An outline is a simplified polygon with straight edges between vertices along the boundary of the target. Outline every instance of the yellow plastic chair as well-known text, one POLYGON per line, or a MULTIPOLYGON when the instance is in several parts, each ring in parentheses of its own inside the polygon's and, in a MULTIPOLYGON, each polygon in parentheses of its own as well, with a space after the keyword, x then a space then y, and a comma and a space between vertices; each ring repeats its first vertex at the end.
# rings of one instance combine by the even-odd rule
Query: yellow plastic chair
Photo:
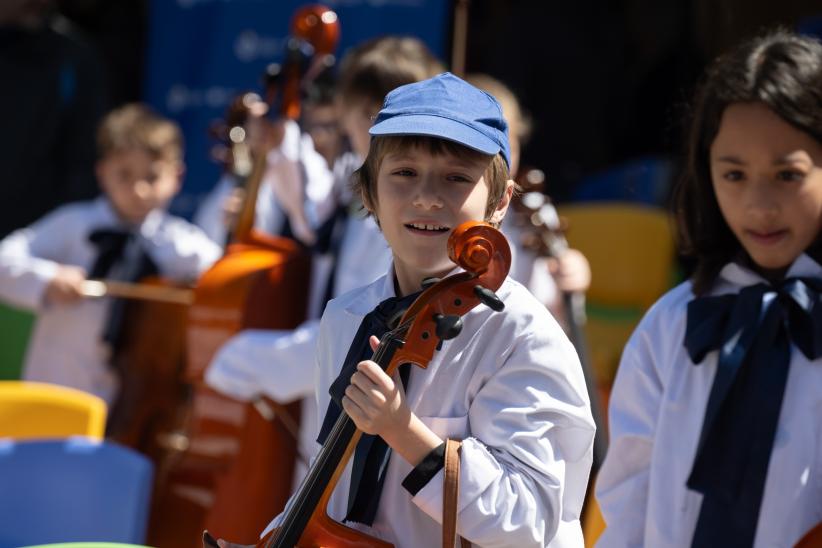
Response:
MULTIPOLYGON (((587 313, 586 334, 591 363, 603 404, 606 408, 609 393, 624 346, 645 311, 676 282, 675 248, 672 223, 668 214, 662 209, 635 203, 611 202, 570 203, 559 208, 559 215, 568 222, 567 240, 570 246, 581 251, 589 261, 592 273, 591 285, 587 294, 587 313)), ((593 546, 606 526, 595 500, 589 493, 583 519, 583 530, 586 548, 593 546)))
POLYGON ((0 438, 7 437, 18 439, 47 438, 60 438, 75 435, 82 435, 101 440, 104 434, 107 410, 105 402, 97 396, 71 388, 46 383, 23 381, 0 381, 0 438))
POLYGON ((567 238, 570 246, 579 250, 588 258, 592 273, 591 285, 586 295, 588 316, 586 330, 594 370, 600 383, 610 387, 624 345, 644 312, 676 282, 675 246, 671 219, 664 209, 639 204, 618 202, 571 203, 559 208, 559 215, 567 220, 569 227, 567 238))

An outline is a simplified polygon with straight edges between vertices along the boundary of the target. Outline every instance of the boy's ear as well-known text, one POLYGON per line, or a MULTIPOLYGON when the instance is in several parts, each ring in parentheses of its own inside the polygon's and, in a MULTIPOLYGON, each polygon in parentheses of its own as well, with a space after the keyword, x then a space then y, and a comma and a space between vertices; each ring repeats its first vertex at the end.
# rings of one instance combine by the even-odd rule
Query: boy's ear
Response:
POLYGON ((502 196, 495 210, 490 217, 489 221, 496 226, 499 226, 505 216, 511 201, 515 187, 515 182, 509 179, 506 183, 506 186, 502 196))
POLYGON ((368 194, 363 190, 360 191, 361 197, 361 201, 365 209, 372 215, 376 217, 376 213, 374 205, 368 194))

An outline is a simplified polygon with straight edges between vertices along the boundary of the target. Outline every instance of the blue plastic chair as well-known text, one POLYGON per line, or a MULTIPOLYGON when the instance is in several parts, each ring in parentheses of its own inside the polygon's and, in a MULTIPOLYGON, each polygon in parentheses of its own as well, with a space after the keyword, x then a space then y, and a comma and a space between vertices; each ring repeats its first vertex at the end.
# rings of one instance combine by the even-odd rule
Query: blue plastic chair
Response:
POLYGON ((61 542, 100 541, 140 544, 145 542, 154 466, 147 458, 130 449, 108 442, 79 437, 57 440, 31 440, 15 441, 7 438, 0 440, 0 548, 61 542))

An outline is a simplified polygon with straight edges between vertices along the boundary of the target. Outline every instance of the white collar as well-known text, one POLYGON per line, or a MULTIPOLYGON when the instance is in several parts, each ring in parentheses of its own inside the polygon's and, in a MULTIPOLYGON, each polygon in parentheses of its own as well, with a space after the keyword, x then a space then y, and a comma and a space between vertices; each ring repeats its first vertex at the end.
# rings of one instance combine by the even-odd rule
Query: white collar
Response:
MULTIPOLYGON (((732 262, 725 265, 719 273, 719 277, 732 284, 740 286, 747 286, 759 283, 768 283, 766 279, 759 274, 748 268, 736 262, 732 262)), ((819 277, 822 273, 822 267, 808 255, 803 252, 792 264, 786 273, 786 277, 819 277)))
POLYGON ((142 222, 137 225, 124 221, 116 211, 108 198, 104 194, 94 200, 94 207, 98 211, 101 222, 101 225, 114 227, 136 232, 144 236, 149 236, 156 232, 163 219, 165 212, 160 209, 155 209, 149 212, 142 222))

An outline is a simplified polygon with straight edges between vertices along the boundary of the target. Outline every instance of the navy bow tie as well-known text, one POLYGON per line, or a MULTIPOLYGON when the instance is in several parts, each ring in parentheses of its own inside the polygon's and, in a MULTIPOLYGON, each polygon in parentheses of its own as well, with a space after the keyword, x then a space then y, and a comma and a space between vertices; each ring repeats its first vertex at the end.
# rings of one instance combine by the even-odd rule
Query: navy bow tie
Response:
MULTIPOLYGON (((97 249, 97 256, 89 272, 89 278, 100 279, 109 277, 119 281, 136 282, 144 277, 157 274, 158 268, 141 246, 134 251, 130 246, 139 245, 134 234, 128 231, 113 229, 97 229, 89 234, 88 239, 97 249)), ((125 315, 125 299, 115 299, 110 303, 103 329, 102 339, 110 345, 114 356, 118 353, 123 343, 123 331, 125 315)))
MULTIPOLYGON (((419 292, 401 298, 393 297, 381 302, 376 308, 364 317, 350 347, 339 375, 329 390, 331 398, 317 442, 323 444, 342 409, 342 399, 359 362, 371 358, 373 354, 368 341, 371 335, 381 338, 392 328, 401 315, 418 297, 419 292)), ((345 520, 371 525, 375 517, 390 456, 390 449, 381 437, 363 433, 358 443, 354 454, 348 504, 348 510, 345 520)), ((403 364, 399 368, 402 384, 407 388, 410 364, 403 364)))
POLYGON ((743 288, 740 293, 696 298, 688 304, 686 333, 684 344, 692 361, 698 366, 709 351, 719 350, 717 369, 707 405, 694 464, 687 482, 688 487, 704 495, 692 546, 749 546, 753 544, 769 460, 776 432, 789 369, 792 342, 810 361, 822 356, 822 279, 789 278, 774 286, 762 283, 743 288))

